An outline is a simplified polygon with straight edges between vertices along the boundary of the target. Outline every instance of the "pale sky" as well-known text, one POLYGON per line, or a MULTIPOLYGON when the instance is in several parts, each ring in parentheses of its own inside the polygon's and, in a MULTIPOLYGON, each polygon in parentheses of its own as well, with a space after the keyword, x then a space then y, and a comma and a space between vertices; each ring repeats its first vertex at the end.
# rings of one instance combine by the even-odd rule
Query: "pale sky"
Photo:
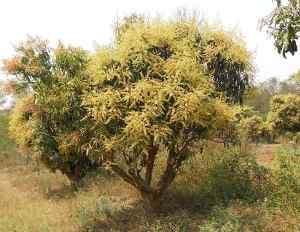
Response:
MULTIPOLYGON (((269 13, 272 8, 272 0, 170 0, 151 0, 147 1, 139 0, 109 0, 105 1, 95 0, 0 0, 0 58, 1 60, 12 55, 14 51, 12 46, 25 39, 26 35, 39 36, 50 41, 52 43, 56 43, 59 39, 66 43, 92 50, 96 44, 102 45, 109 43, 112 37, 112 25, 116 18, 135 12, 152 16, 161 15, 167 17, 175 13, 176 9, 184 7, 190 9, 199 11, 205 18, 214 23, 221 22, 227 29, 236 28, 241 32, 245 39, 249 50, 255 53, 255 58, 254 62, 257 68, 256 80, 263 80, 275 76, 283 79, 300 69, 300 53, 294 57, 290 56, 286 59, 282 58, 273 47, 272 41, 265 33, 258 30, 258 20, 269 13)), ((5 76, 1 72, 0 76, 5 76)))

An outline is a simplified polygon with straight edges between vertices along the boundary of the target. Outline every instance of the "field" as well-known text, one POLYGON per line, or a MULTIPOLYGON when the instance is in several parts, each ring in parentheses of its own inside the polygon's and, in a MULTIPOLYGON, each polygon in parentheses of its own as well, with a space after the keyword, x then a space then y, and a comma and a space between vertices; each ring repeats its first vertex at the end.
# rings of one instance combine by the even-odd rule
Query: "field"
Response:
MULTIPOLYGON (((278 191, 276 197, 270 199, 271 204, 276 203, 276 207, 270 206, 268 199, 268 181, 256 184, 259 188, 254 188, 248 180, 253 180, 248 174, 247 169, 262 171, 276 168, 276 156, 283 151, 282 145, 249 145, 248 149, 261 166, 256 166, 247 161, 249 157, 241 157, 230 173, 226 162, 232 165, 231 158, 221 163, 211 158, 195 158, 194 162, 188 163, 184 166, 175 182, 165 195, 163 208, 161 214, 155 215, 147 213, 143 208, 138 195, 132 188, 111 174, 104 171, 92 174, 85 179, 78 191, 74 190, 66 178, 58 173, 50 173, 39 164, 19 155, 15 146, 7 134, 7 114, 1 114, 0 125, 0 231, 35 232, 52 231, 131 231, 135 232, 144 231, 232 231, 266 231, 279 232, 300 231, 300 216, 295 204, 300 197, 299 192, 295 192, 293 206, 289 209, 289 203, 284 202, 293 198, 282 199, 278 191), (215 167, 219 167, 221 175, 212 171, 209 167, 215 167), (230 178, 231 174, 236 178, 230 178)), ((209 148, 212 155, 214 148, 209 148)), ((298 177, 299 173, 293 173, 298 177)))

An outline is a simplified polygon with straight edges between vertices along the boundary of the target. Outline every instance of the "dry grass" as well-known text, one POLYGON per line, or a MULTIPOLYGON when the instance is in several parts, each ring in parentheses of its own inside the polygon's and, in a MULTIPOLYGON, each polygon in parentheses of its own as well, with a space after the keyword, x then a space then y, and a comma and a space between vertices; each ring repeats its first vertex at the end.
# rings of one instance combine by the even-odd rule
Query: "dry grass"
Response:
MULTIPOLYGON (((238 199, 234 199, 226 205, 215 202, 215 206, 209 208, 205 207, 205 199, 199 192, 199 187, 207 175, 207 169, 211 163, 207 160, 205 165, 200 165, 203 160, 199 159, 192 163, 188 163, 182 171, 172 187, 167 193, 164 199, 164 205, 160 215, 149 215, 142 206, 139 196, 133 188, 117 178, 104 173, 86 178, 79 192, 74 192, 68 180, 62 175, 58 173, 50 173, 42 167, 37 166, 19 157, 13 144, 6 138, 5 123, 0 117, 0 162, 0 232, 41 232, 45 231, 56 232, 75 232, 79 231, 94 232, 104 232, 108 231, 119 232, 157 232, 222 231, 226 232, 235 231, 295 232, 300 231, 299 224, 299 216, 288 215, 279 210, 270 213, 263 205, 242 202, 238 199)), ((252 145, 245 149, 254 152, 259 163, 268 166, 274 161, 274 154, 279 145, 264 145, 256 146, 252 145)), ((212 154, 223 148, 211 143, 208 148, 212 154)))
MULTIPOLYGON (((44 170, 36 171, 30 166, 17 166, 13 168, 3 169, 0 172, 0 231, 34 232, 51 231, 90 231, 139 232, 148 231, 175 232, 194 231, 217 231, 211 221, 216 220, 227 228, 229 222, 235 228, 245 228, 245 231, 294 231, 295 225, 298 221, 281 212, 264 218, 262 210, 258 206, 246 204, 237 204, 234 200, 229 208, 222 208, 217 211, 213 209, 207 210, 202 208, 201 202, 197 201, 194 196, 187 194, 193 192, 188 187, 188 181, 196 182, 195 175, 189 180, 190 175, 178 178, 176 183, 180 185, 176 190, 172 188, 167 194, 161 215, 154 216, 146 213, 139 201, 139 197, 133 189, 122 181, 114 177, 92 177, 86 180, 82 188, 78 193, 72 190, 66 178, 59 174, 53 174, 44 170), (184 199, 173 193, 179 189, 186 194, 184 199), (262 230, 252 230, 257 227, 262 230), (225 216, 230 212, 231 217, 225 216), (207 227, 198 227, 202 225, 207 227)), ((227 231, 236 231, 229 228, 227 231)))
POLYGON ((75 231, 76 227, 70 216, 71 203, 68 200, 57 202, 50 199, 45 199, 43 194, 40 193, 41 190, 39 186, 33 184, 35 180, 35 173, 30 174, 21 172, 17 173, 11 173, 11 170, 1 170, 0 175, 0 219, 0 231, 22 231, 26 232, 37 231, 61 231, 62 226, 65 231, 75 231), (22 180, 22 184, 18 184, 21 182, 20 179, 22 180), (19 175, 24 174, 26 175, 19 175))

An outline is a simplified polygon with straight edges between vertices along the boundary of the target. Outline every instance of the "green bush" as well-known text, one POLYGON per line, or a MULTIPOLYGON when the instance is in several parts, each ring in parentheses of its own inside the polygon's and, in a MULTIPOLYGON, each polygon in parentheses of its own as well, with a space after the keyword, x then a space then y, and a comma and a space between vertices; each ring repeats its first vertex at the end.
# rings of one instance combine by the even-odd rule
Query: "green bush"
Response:
POLYGON ((8 135, 9 119, 9 113, 7 112, 0 112, 0 166, 7 167, 18 164, 23 164, 27 161, 25 159, 18 154, 16 145, 15 144, 12 139, 10 139, 8 135))
POLYGON ((300 132, 300 96, 293 94, 287 94, 285 95, 277 95, 272 98, 270 105, 270 111, 268 115, 268 122, 273 131, 280 135, 287 133, 285 132, 296 133, 300 132))
POLYGON ((262 231, 265 223, 263 216, 263 212, 258 208, 253 207, 249 207, 249 205, 238 202, 234 202, 231 206, 226 208, 222 207, 215 207, 212 211, 209 216, 204 222, 203 224, 199 226, 199 232, 231 232, 252 231, 262 231))
POLYGON ((276 159, 276 165, 274 168, 274 173, 273 177, 274 189, 271 195, 267 199, 267 205, 270 207, 277 207, 287 211, 300 212, 300 149, 296 150, 292 148, 288 149, 289 148, 281 148, 278 152, 276 159))
POLYGON ((78 221, 79 225, 81 229, 80 231, 88 231, 86 232, 98 231, 96 227, 97 223, 101 223, 101 221, 106 221, 112 220, 121 209, 119 206, 114 205, 111 199, 107 196, 101 196, 95 200, 94 198, 91 198, 87 196, 84 198, 79 203, 75 216, 78 221))
POLYGON ((259 166, 251 156, 247 154, 242 154, 236 149, 226 151, 221 158, 215 161, 215 165, 209 170, 207 179, 201 185, 203 198, 212 198, 215 202, 220 201, 226 203, 233 199, 240 199, 252 202, 262 198, 268 193, 268 172, 266 168, 259 166))
POLYGON ((193 161, 189 163, 185 166, 177 180, 181 188, 174 187, 174 192, 184 198, 190 196, 195 205, 197 205, 201 208, 209 208, 217 204, 227 204, 231 201, 237 199, 247 202, 254 202, 262 200, 267 196, 272 189, 272 184, 270 181, 270 170, 257 164, 254 158, 249 154, 242 154, 238 148, 231 148, 224 151, 212 152, 214 153, 207 152, 202 155, 201 158, 195 157, 193 161), (189 188, 181 187, 187 185, 191 186, 189 188))

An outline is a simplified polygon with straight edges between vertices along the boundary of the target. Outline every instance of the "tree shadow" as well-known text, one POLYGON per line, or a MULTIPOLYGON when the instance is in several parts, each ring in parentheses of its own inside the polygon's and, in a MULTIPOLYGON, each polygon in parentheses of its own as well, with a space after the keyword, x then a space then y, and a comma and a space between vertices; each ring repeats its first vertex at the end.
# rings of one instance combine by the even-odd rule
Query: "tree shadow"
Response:
POLYGON ((107 181, 115 177, 109 174, 110 173, 102 172, 93 172, 91 173, 90 173, 77 183, 76 184, 68 183, 63 183, 59 185, 55 186, 50 186, 44 194, 47 199, 56 200, 56 201, 74 198, 78 193, 83 192, 89 191, 102 183, 103 181, 107 181))
MULTIPOLYGON (((125 207, 120 207, 111 214, 105 214, 104 217, 94 218, 94 220, 90 221, 82 227, 82 231, 90 232, 107 231, 125 232, 162 231, 170 232, 177 231, 199 231, 199 225, 202 222, 210 219, 214 213, 216 208, 226 208, 234 202, 242 202, 243 204, 250 205, 255 202, 241 196, 234 191, 226 192, 226 191, 215 194, 217 191, 213 189, 204 193, 201 191, 190 191, 181 189, 171 188, 165 194, 162 200, 162 206, 160 211, 155 214, 151 213, 144 208, 144 205, 141 199, 137 199, 125 207)), ((123 202, 118 202, 119 205, 124 205, 123 202)))
POLYGON ((85 232, 98 232, 115 231, 113 232, 142 231, 138 229, 139 224, 140 226, 145 219, 147 214, 139 200, 131 204, 130 206, 126 207, 122 207, 117 210, 112 214, 108 213, 104 213, 99 217, 89 221, 86 224, 82 225, 80 231, 85 232))
POLYGON ((212 207, 202 207, 206 204, 202 202, 198 202, 193 198, 187 199, 183 202, 181 198, 176 198, 176 196, 173 192, 172 195, 165 196, 162 201, 163 203, 159 212, 155 213, 151 213, 145 208, 141 199, 137 199, 125 207, 121 207, 112 214, 107 214, 103 217, 95 218, 82 226, 80 231, 87 232, 104 232, 108 231, 121 232, 134 232, 153 231, 153 228, 158 229, 154 231, 164 231, 168 232, 179 231, 197 231, 198 227, 196 222, 207 219, 211 211, 212 207))
POLYGON ((49 199, 57 201, 61 200, 70 199, 75 197, 78 190, 74 189, 74 188, 72 185, 68 184, 69 185, 65 184, 58 187, 54 187, 56 188, 50 187, 44 194, 45 198, 49 200, 49 199))

